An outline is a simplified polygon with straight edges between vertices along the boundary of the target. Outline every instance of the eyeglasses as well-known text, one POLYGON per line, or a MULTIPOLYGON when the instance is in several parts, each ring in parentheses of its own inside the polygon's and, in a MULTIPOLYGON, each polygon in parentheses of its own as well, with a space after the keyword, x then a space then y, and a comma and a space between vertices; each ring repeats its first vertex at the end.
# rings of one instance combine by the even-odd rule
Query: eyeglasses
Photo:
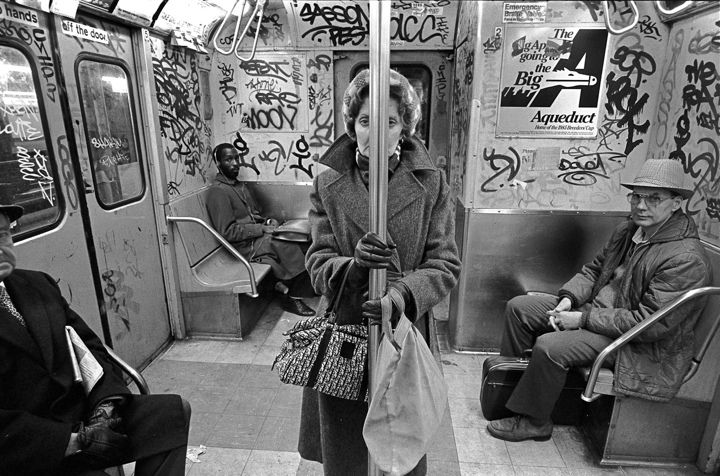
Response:
POLYGON ((673 197, 669 196, 663 196, 656 194, 649 195, 651 194, 628 193, 627 196, 628 201, 631 205, 635 206, 639 204, 641 200, 644 200, 647 206, 652 207, 656 207, 662 202, 673 197))

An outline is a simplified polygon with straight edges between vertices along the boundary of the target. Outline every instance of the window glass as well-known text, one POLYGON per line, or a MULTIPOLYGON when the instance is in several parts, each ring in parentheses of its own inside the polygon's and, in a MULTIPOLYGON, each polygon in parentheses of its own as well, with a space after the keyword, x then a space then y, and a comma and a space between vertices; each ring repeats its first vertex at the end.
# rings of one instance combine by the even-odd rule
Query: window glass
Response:
POLYGON ((78 81, 84 114, 89 152, 96 196, 100 204, 107 208, 116 206, 141 197, 144 192, 144 179, 137 149, 128 78, 123 68, 117 65, 84 60, 78 65, 78 81))
MULTIPOLYGON (((429 146, 428 140, 429 134, 430 96, 431 76, 430 72, 425 66, 419 65, 391 65, 391 68, 406 77, 415 90, 421 103, 421 118, 416 127, 415 136, 419 138, 426 146, 429 146)), ((351 76, 351 80, 360 70, 369 68, 369 64, 364 64, 355 68, 351 76)))
POLYGON ((35 74, 28 60, 20 50, 0 44, 0 203, 22 205, 25 211, 24 215, 13 230, 14 235, 26 235, 34 231, 45 228, 59 221, 62 211, 57 186, 57 174, 48 144, 46 131, 42 119, 44 112, 41 107, 35 85, 35 74))

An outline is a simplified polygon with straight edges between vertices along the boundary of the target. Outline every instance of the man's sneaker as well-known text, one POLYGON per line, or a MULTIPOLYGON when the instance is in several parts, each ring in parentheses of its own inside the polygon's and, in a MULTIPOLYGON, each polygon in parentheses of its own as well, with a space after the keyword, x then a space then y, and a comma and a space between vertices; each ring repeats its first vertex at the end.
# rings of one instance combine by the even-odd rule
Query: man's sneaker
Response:
POLYGON ((526 440, 545 441, 551 438, 553 427, 552 422, 541 425, 534 425, 527 417, 520 415, 492 421, 488 423, 487 428, 488 432, 496 438, 508 441, 516 442, 526 440))

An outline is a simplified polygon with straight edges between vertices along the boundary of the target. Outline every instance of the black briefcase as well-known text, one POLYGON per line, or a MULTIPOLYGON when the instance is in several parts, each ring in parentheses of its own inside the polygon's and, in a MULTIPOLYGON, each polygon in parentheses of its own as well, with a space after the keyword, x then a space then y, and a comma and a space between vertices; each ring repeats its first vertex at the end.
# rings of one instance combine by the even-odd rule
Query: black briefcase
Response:
MULTIPOLYGON (((527 367, 529 360, 518 357, 492 356, 485 359, 483 364, 482 383, 480 398, 482 412, 486 420, 490 421, 512 416, 512 412, 505 407, 506 403, 520 378, 527 367)), ((579 425, 586 412, 586 404, 581 398, 581 394, 585 387, 584 377, 573 367, 568 373, 566 384, 556 404, 551 417, 554 423, 564 425, 579 425)))

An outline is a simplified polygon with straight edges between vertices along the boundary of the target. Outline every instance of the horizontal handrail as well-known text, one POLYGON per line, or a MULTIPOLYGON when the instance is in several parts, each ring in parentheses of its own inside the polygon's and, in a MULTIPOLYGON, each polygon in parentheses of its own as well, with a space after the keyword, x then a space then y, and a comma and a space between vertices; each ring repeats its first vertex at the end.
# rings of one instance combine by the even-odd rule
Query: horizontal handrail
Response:
POLYGON ((213 235, 224 248, 240 261, 242 262, 247 269, 250 276, 251 293, 249 295, 254 298, 258 297, 257 285, 254 271, 249 261, 241 254, 221 235, 214 229, 204 221, 196 217, 176 216, 168 216, 166 221, 173 222, 189 222, 198 224, 202 226, 213 235))
POLYGON ((136 370, 121 358, 109 347, 105 346, 105 348, 111 358, 124 372, 128 374, 138 387, 140 394, 145 395, 150 394, 149 386, 143 376, 136 370))
MULTIPOLYGON (((715 287, 709 286, 688 291, 654 313, 649 317, 636 325, 631 329, 624 333, 599 353, 594 362, 584 391, 580 397, 587 402, 591 402, 597 399, 601 394, 594 392, 594 388, 601 368, 605 360, 615 351, 626 344, 649 327, 665 317, 671 312, 686 302, 702 296, 713 294, 720 294, 720 287, 715 287)), ((683 382, 688 380, 697 369, 691 367, 683 382)), ((699 364, 695 362, 695 367, 699 364)), ((716 329, 717 325, 712 328, 716 329)), ((704 348, 701 353, 704 353, 704 348)))
POLYGON ((609 3, 607 0, 603 0, 602 3, 604 11, 604 19, 606 27, 610 33, 615 34, 621 34, 629 31, 636 26, 639 20, 639 11, 637 6, 634 0, 627 0, 633 11, 633 19, 630 24, 624 27, 617 29, 613 27, 610 21, 609 7, 609 3))

